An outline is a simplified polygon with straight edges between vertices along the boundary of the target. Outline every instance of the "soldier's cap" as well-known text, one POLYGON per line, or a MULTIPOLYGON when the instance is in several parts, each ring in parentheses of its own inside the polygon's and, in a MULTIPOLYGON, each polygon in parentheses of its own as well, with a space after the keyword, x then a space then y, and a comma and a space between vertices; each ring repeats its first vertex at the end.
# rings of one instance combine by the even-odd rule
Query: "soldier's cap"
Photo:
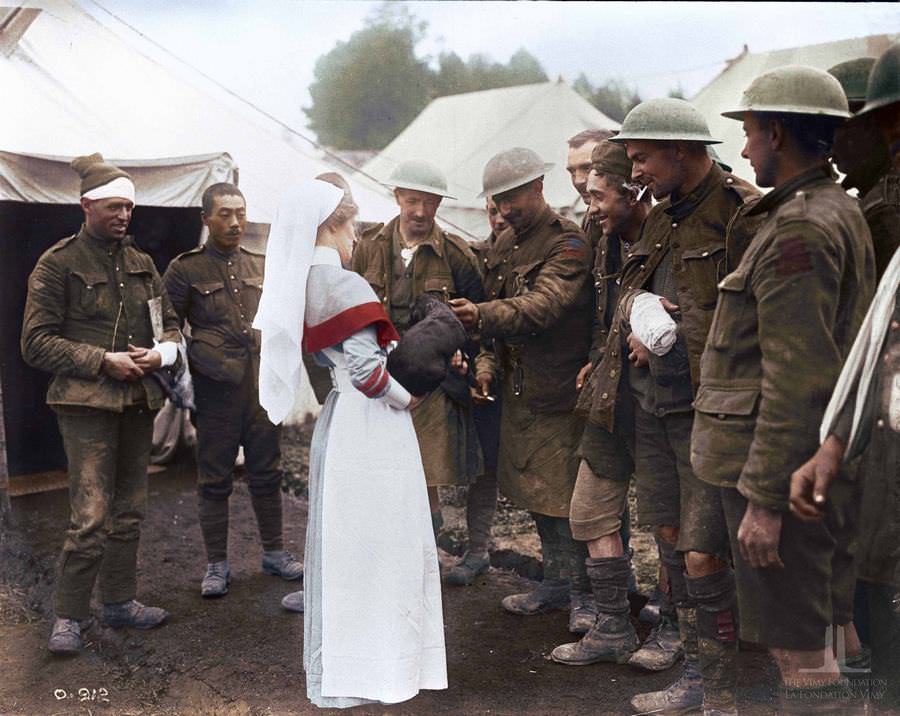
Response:
POLYGON ((896 42, 888 48, 876 62, 872 69, 868 80, 865 106, 858 112, 857 116, 865 114, 900 101, 900 42, 896 42))
POLYGON ((826 71, 839 81, 847 98, 851 111, 857 111, 865 104, 868 79, 876 60, 871 57, 861 57, 834 65, 826 71))
POLYGON ((744 91, 738 109, 722 112, 722 116, 741 121, 746 113, 766 112, 830 117, 846 119, 850 116, 848 101, 840 82, 826 71, 803 65, 785 65, 769 71, 757 77, 744 91))
POLYGON ((401 163, 394 169, 385 185, 392 189, 406 189, 424 192, 451 199, 456 199, 448 193, 447 181, 442 171, 430 163, 420 160, 408 160, 401 163))
POLYGON ((477 198, 491 197, 524 185, 545 175, 555 164, 544 162, 537 153, 530 149, 521 147, 515 147, 501 152, 493 156, 485 165, 482 178, 483 190, 477 198))
POLYGON ((622 179, 627 182, 631 180, 632 168, 632 162, 628 158, 624 145, 612 142, 607 139, 600 142, 593 148, 591 156, 592 169, 599 173, 613 175, 622 179))
POLYGON ((101 153, 94 153, 90 155, 76 157, 69 165, 81 176, 80 195, 85 199, 123 198, 135 202, 135 190, 134 185, 128 173, 105 161, 101 153))
POLYGON ((705 144, 717 144, 722 142, 712 137, 705 118, 690 102, 676 98, 657 98, 642 102, 630 110, 623 121, 619 133, 609 140, 615 143, 625 143, 631 140, 674 141, 693 141, 705 144))

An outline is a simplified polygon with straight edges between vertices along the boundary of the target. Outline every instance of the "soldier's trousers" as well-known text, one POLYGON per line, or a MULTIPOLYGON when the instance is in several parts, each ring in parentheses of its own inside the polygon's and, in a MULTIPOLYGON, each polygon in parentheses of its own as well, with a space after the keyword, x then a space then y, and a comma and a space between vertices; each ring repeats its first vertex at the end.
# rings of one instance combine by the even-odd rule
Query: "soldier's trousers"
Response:
POLYGON ((272 424, 259 402, 254 373, 249 369, 239 385, 216 381, 195 372, 193 376, 196 408, 195 418, 198 443, 198 478, 201 494, 214 499, 226 499, 231 495, 234 467, 239 448, 243 446, 249 488, 252 494, 268 494, 277 490, 281 482, 280 459, 281 428, 272 424))
POLYGON ((277 550, 282 548, 282 534, 280 448, 281 428, 272 424, 259 403, 255 372, 248 368, 241 383, 237 385, 213 380, 197 372, 193 374, 196 408, 195 417, 198 445, 198 485, 201 525, 210 562, 226 559, 228 520, 227 502, 233 490, 233 473, 239 447, 243 445, 248 485, 256 514, 264 549, 277 550))
POLYGON ((92 590, 99 574, 100 599, 104 603, 124 602, 134 598, 136 593, 136 571, 139 536, 147 498, 147 473, 155 412, 144 406, 128 407, 121 413, 84 407, 63 407, 56 410, 68 463, 70 502, 70 521, 60 560, 55 599, 56 614, 61 617, 82 620, 88 617, 92 590))

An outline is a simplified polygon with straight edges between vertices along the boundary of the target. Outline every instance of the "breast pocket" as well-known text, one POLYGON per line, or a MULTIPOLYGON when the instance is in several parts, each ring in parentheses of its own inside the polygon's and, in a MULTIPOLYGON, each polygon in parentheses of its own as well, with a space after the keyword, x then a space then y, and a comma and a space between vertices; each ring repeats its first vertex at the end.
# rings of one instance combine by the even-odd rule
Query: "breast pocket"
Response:
POLYGON ((726 350, 735 343, 736 331, 744 322, 744 313, 747 309, 750 298, 748 294, 748 275, 742 268, 725 276, 718 284, 719 297, 718 303, 709 334, 708 345, 712 348, 718 350, 726 350))
POLYGON ((149 270, 142 268, 126 269, 128 292, 137 299, 142 304, 154 297, 153 278, 153 274, 149 270))
POLYGON ((684 251, 682 257, 685 274, 686 283, 691 294, 700 308, 710 310, 715 307, 718 297, 718 284, 725 274, 725 247, 721 244, 714 244, 684 251))
POLYGON ((198 318, 205 323, 217 323, 225 320, 227 309, 225 285, 221 280, 213 282, 200 282, 191 284, 192 294, 192 300, 198 308, 198 318))
POLYGON ((109 279, 105 273, 98 273, 75 271, 71 271, 68 287, 68 299, 70 315, 75 318, 93 318, 103 308, 106 300, 107 286, 109 279))
POLYGON ((423 284, 424 292, 432 295, 443 300, 448 299, 455 296, 455 288, 451 274, 434 276, 426 279, 423 284))
POLYGON ((244 307, 244 313, 248 320, 252 320, 256 313, 261 296, 263 280, 261 277, 242 278, 243 294, 242 300, 244 307))

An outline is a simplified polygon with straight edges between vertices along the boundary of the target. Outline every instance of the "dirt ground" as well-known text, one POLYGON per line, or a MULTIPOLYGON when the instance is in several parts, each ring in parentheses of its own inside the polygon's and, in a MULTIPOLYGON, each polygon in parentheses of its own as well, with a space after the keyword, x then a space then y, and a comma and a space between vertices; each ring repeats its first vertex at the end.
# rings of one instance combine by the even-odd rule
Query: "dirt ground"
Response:
MULTIPOLYGON (((147 604, 165 606, 173 616, 163 628, 145 632, 94 627, 87 634, 89 642, 81 656, 60 659, 45 649, 50 626, 53 569, 67 519, 67 493, 60 491, 13 499, 16 539, 6 540, 0 592, 0 716, 281 716, 318 713, 306 699, 301 659, 303 617, 281 609, 280 597, 300 586, 261 573, 258 537, 246 487, 239 483, 231 502, 230 555, 233 579, 229 595, 219 600, 201 600, 198 587, 205 563, 196 512, 192 464, 188 458, 151 477, 149 508, 142 534, 138 597, 147 604)), ((537 541, 523 514, 506 507, 497 522, 494 562, 511 568, 494 568, 469 588, 444 588, 444 609, 450 686, 446 691, 424 692, 411 701, 396 706, 355 708, 354 714, 417 715, 632 714, 628 700, 634 693, 664 688, 680 670, 650 676, 616 664, 566 668, 548 659, 553 646, 572 640, 563 611, 524 619, 503 612, 499 599, 528 586, 522 574, 537 575, 537 541)), ((296 493, 285 500, 285 534, 288 549, 302 556, 307 504, 302 496, 308 428, 292 430, 286 445, 286 464, 296 493)), ((771 714, 775 674, 767 656, 757 651, 741 653, 740 686, 741 714, 771 714)), ((634 535, 640 576, 645 583, 653 574, 649 535, 634 535)), ((461 509, 448 507, 449 527, 439 543, 452 550, 457 550, 461 509)), ((640 623, 641 636, 650 629, 640 623)))

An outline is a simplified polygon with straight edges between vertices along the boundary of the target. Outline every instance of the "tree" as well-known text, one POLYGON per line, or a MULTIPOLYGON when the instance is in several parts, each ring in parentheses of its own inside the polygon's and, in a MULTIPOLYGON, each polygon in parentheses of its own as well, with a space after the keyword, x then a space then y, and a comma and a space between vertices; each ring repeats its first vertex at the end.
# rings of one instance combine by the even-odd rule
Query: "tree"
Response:
POLYGON ((621 122, 629 111, 635 106, 640 103, 641 99, 635 89, 628 87, 626 83, 619 80, 608 80, 602 85, 595 87, 582 72, 573 84, 573 88, 577 91, 602 112, 615 121, 621 122))
POLYGON ((424 23, 417 23, 406 7, 391 3, 381 6, 369 20, 365 28, 353 34, 348 41, 339 43, 328 53, 319 58, 314 69, 315 80, 310 87, 312 106, 304 109, 320 142, 341 149, 382 148, 418 115, 432 97, 432 73, 426 62, 416 57, 415 47, 425 31, 424 23))
POLYGON ((309 89, 313 104, 303 110, 320 142, 338 149, 381 149, 402 131, 433 98, 460 93, 548 81, 548 77, 537 59, 523 48, 513 54, 508 63, 500 63, 483 54, 474 54, 465 61, 453 52, 440 53, 435 70, 428 65, 428 58, 417 57, 416 46, 425 36, 427 24, 413 16, 406 3, 386 2, 378 6, 366 21, 365 26, 317 60, 314 70, 314 81, 309 89))

